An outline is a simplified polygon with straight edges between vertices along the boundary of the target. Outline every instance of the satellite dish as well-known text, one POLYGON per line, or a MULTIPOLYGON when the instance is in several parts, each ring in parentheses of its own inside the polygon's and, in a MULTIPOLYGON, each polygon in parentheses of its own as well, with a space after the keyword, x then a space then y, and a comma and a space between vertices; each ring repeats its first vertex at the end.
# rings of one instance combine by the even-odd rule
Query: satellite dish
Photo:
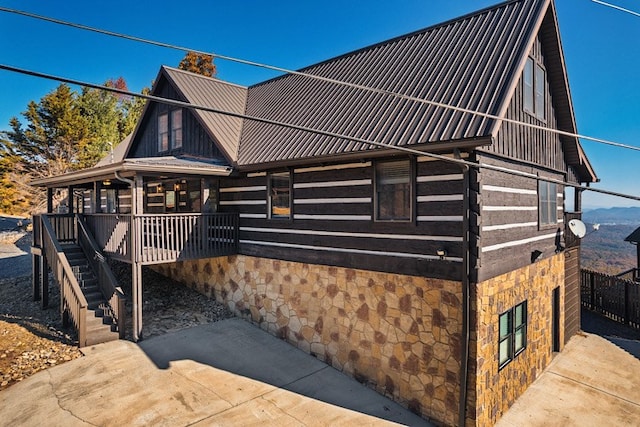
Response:
POLYGON ((575 219, 573 219, 569 221, 569 228, 572 233, 578 238, 583 238, 586 234, 586 225, 581 220, 575 219))

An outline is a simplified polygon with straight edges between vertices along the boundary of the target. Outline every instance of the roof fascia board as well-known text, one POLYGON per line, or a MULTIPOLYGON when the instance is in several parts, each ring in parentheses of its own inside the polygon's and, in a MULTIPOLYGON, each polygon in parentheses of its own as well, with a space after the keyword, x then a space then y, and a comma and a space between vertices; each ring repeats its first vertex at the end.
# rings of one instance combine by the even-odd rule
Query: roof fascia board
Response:
MULTIPOLYGON (((406 156, 412 156, 413 154, 391 148, 374 149, 367 151, 361 151, 349 153, 341 153, 327 156, 297 159, 246 165, 239 166, 236 170, 240 172, 250 172, 289 167, 307 166, 322 163, 343 163, 369 159, 403 155, 406 156)), ((492 142, 491 138, 474 138, 469 140, 440 143, 431 143, 419 145, 407 146, 402 147, 435 154, 451 153, 454 149, 467 150, 472 150, 482 146, 490 145, 492 142)))

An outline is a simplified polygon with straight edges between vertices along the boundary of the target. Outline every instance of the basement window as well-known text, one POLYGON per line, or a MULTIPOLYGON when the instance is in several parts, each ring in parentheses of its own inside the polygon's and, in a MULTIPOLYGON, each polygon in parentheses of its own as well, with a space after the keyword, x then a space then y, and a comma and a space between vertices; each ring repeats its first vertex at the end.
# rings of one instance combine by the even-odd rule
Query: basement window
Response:
POLYGON ((524 301, 499 316, 499 353, 498 357, 500 370, 504 367, 526 348, 527 336, 527 301, 524 301))

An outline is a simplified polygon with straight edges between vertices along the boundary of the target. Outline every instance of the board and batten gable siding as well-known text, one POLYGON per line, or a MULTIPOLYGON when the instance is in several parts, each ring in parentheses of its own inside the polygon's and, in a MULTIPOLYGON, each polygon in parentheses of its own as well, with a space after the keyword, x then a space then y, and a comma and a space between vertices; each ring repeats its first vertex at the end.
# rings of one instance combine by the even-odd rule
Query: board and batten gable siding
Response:
MULTIPOLYGON (((566 163, 561 140, 559 135, 542 130, 534 129, 513 123, 503 122, 499 132, 493 144, 484 150, 512 159, 521 160, 555 170, 567 172, 568 168, 566 163)), ((524 110, 524 100, 523 79, 521 75, 515 91, 506 114, 506 118, 550 128, 557 129, 557 122, 552 93, 550 89, 548 70, 545 68, 546 79, 545 84, 545 120, 541 120, 524 110)), ((537 37, 529 56, 545 67, 543 46, 537 37)))
MULTIPOLYGON (((225 165, 227 161, 216 144, 211 138, 194 115, 189 109, 182 108, 182 147, 174 150, 159 152, 158 148, 158 118, 159 114, 171 111, 177 108, 165 104, 151 103, 145 112, 141 125, 141 129, 137 132, 130 151, 127 157, 134 158, 141 158, 173 155, 171 156, 188 155, 222 161, 225 165)), ((164 78, 155 91, 156 96, 184 101, 175 89, 164 78)))
MULTIPOLYGON (((564 188, 559 184, 556 189, 557 208, 556 221, 553 225, 539 225, 539 217, 538 180, 487 169, 473 170, 471 179, 475 181, 472 186, 471 203, 471 232, 477 241, 477 256, 476 263, 478 283, 530 264, 532 251, 540 250, 545 258, 554 254, 556 249, 556 239, 561 238, 560 243, 564 243, 564 210, 564 188)), ((487 155, 477 154, 477 161, 481 164, 487 164, 507 169, 560 180, 564 179, 561 173, 525 165, 487 155)))
POLYGON ((268 176, 266 172, 250 173, 242 177, 221 179, 219 191, 220 210, 226 212, 238 212, 240 217, 240 254, 301 262, 456 280, 461 280, 462 270, 463 196, 464 178, 459 166, 436 161, 419 161, 415 162, 414 220, 406 222, 374 221, 374 161, 363 161, 354 163, 292 168, 292 219, 269 219, 267 198, 268 176), (439 249, 447 250, 447 260, 441 260, 436 254, 439 249))

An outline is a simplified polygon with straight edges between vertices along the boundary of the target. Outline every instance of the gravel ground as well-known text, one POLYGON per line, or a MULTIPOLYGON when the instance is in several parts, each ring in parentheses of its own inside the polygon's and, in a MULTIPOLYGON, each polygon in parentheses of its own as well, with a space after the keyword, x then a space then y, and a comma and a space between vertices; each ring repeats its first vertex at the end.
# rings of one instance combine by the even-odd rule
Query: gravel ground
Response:
MULTIPOLYGON (((77 346, 77 335, 72 328, 63 328, 59 308, 59 289, 51 279, 49 307, 43 310, 38 302, 31 301, 31 258, 28 254, 31 237, 29 233, 0 233, 0 391, 39 371, 82 356, 77 346)), ((233 316, 226 307, 204 296, 149 269, 143 268, 143 337, 147 338, 169 332, 219 320, 233 316)), ((112 267, 128 299, 127 304, 127 338, 131 340, 131 268, 128 264, 114 263, 112 267)))

